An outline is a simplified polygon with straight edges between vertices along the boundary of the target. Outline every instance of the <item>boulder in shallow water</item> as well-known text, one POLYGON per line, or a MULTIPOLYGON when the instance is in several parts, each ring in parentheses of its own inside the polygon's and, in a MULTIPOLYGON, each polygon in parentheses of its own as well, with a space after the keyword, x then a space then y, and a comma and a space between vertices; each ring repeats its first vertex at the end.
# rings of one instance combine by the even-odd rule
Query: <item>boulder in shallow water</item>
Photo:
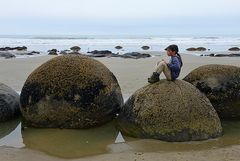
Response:
POLYGON ((19 116, 20 112, 20 105, 19 98, 19 94, 14 91, 14 90, 7 86, 1 83, 0 84, 0 122, 3 122, 8 120, 13 119, 19 116))
POLYGON ((222 135, 222 129, 219 117, 207 97, 203 94, 195 87, 189 83, 181 80, 172 81, 162 80, 156 83, 147 85, 134 93, 127 101, 121 110, 118 119, 118 126, 121 132, 127 135, 135 137, 157 139, 168 141, 182 141, 203 140, 218 137, 222 135))
POLYGON ((89 128, 95 126, 101 125, 113 119, 123 103, 123 100, 120 87, 116 78, 110 70, 104 65, 96 60, 93 59, 86 56, 78 55, 64 55, 52 59, 42 65, 33 72, 27 79, 23 87, 20 98, 21 104, 21 109, 25 122, 27 126, 40 127, 78 128, 89 128))
POLYGON ((207 96, 211 102, 221 118, 226 119, 236 119, 240 120, 240 67, 233 66, 227 65, 221 65, 214 64, 210 65, 205 65, 198 68, 194 70, 183 79, 188 82, 189 82, 195 86, 207 96))

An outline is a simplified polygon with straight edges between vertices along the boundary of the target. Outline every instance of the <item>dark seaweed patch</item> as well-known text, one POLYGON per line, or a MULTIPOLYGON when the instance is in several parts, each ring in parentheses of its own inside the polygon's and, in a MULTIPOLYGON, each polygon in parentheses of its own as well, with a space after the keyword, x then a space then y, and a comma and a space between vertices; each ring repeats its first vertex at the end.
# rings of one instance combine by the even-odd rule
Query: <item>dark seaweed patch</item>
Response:
POLYGON ((39 83, 26 84, 23 89, 20 97, 21 105, 24 108, 29 105, 31 106, 37 103, 38 102, 47 95, 51 95, 52 99, 57 100, 61 100, 63 99, 75 106, 80 106, 82 107, 87 106, 94 102, 95 97, 99 95, 100 91, 104 89, 107 86, 100 81, 96 81, 91 83, 90 84, 90 85, 84 89, 80 89, 77 85, 73 85, 64 95, 63 97, 59 97, 56 92, 56 94, 50 92, 51 87, 44 87, 44 86, 39 84, 39 83), (78 100, 74 100, 75 95, 79 95, 80 99, 78 100), (29 99, 31 99, 30 103, 29 99))
POLYGON ((24 108, 29 105, 33 105, 40 101, 44 96, 45 98, 45 93, 43 92, 47 90, 42 87, 44 86, 42 86, 38 83, 33 83, 29 84, 25 84, 22 91, 20 96, 20 100, 22 108, 24 108), (31 99, 30 103, 29 100, 29 99, 31 99))
POLYGON ((66 94, 65 92, 64 99, 70 103, 75 106, 79 106, 84 107, 89 105, 94 102, 95 97, 99 95, 100 91, 104 89, 107 86, 100 81, 94 81, 96 82, 91 82, 87 88, 81 89, 75 85, 74 84, 66 94), (78 95, 79 95, 80 100, 75 100, 75 96, 78 95))

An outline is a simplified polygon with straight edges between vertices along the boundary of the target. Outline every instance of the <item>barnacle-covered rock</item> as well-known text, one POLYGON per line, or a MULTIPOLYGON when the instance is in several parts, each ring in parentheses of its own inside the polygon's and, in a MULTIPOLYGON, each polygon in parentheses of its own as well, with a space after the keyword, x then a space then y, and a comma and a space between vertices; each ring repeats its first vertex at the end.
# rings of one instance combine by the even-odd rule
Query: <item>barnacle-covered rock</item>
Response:
POLYGON ((182 141, 203 140, 217 137, 222 135, 222 129, 219 117, 207 97, 203 94, 195 87, 189 83, 181 80, 172 81, 162 80, 156 83, 147 85, 135 92, 128 100, 123 107, 118 118, 118 126, 121 132, 127 135, 135 137, 144 138, 158 139, 166 141, 182 141))
POLYGON ((195 86, 207 96, 218 113, 219 117, 223 119, 227 119, 230 120, 234 119, 236 120, 240 120, 240 67, 233 66, 229 65, 222 65, 212 64, 210 65, 205 65, 198 68, 189 73, 184 79, 186 81, 194 85, 195 86))
POLYGON ((21 104, 21 111, 24 117, 25 125, 36 127, 49 127, 72 128, 89 128, 95 126, 101 125, 113 119, 115 115, 123 103, 123 100, 120 87, 116 78, 110 70, 104 65, 98 61, 86 56, 78 55, 64 55, 52 59, 37 68, 27 79, 23 87, 20 98, 21 104))

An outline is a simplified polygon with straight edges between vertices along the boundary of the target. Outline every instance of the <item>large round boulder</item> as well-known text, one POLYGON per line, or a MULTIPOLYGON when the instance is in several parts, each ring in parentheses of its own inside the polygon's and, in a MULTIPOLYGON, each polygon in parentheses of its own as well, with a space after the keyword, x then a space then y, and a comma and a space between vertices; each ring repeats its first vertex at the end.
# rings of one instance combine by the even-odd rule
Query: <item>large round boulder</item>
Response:
POLYGON ((208 65, 202 66, 194 70, 183 79, 188 82, 189 82, 195 86, 201 91, 206 94, 206 95, 209 99, 221 118, 226 119, 240 119, 240 67, 233 66, 227 65, 221 65, 211 64, 213 65, 208 65))
POLYGON ((20 109, 19 94, 15 91, 6 85, 0 83, 0 122, 3 122, 12 119, 16 118, 20 113, 20 109))
POLYGON ((217 137, 222 135, 222 129, 219 117, 207 97, 203 94, 194 86, 187 82, 180 80, 172 81, 162 80, 156 83, 147 85, 137 91, 127 100, 120 113, 118 119, 118 126, 120 130, 124 134, 135 137, 157 139, 168 141, 182 141, 203 140, 217 137))
POLYGON ((89 128, 95 126, 101 125, 113 119, 123 103, 123 100, 120 87, 116 78, 110 70, 104 65, 98 61, 86 56, 76 55, 66 55, 53 58, 36 69, 27 79, 23 87, 20 98, 21 104, 21 109, 24 119, 25 125, 36 127, 48 127, 71 128, 89 128))

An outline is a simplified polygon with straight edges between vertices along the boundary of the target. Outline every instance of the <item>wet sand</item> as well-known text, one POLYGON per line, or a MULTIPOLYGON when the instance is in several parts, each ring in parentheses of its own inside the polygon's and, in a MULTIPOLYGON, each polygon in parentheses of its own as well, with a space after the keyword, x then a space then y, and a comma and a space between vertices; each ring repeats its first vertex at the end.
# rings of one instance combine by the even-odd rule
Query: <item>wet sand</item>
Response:
MULTIPOLYGON (((234 146, 225 148, 206 150, 198 151, 176 152, 161 153, 151 152, 134 152, 130 151, 124 152, 119 152, 108 154, 106 154, 90 157, 75 159, 69 159, 69 161, 106 161, 144 161, 142 160, 149 161, 205 161, 209 160, 214 161, 239 161, 240 155, 240 146, 234 146)), ((25 161, 29 160, 40 161, 62 161, 66 159, 52 157, 54 156, 48 156, 41 152, 35 151, 28 149, 15 149, 6 147, 2 148, 1 146, 0 151, 0 161, 25 161)))
MULTIPOLYGON (((96 160, 100 161, 135 160, 157 160, 161 161, 170 160, 194 160, 198 161, 205 160, 211 160, 215 161, 224 160, 239 160, 240 156, 240 134, 238 131, 226 136, 228 137, 215 140, 211 140, 210 142, 200 142, 194 143, 192 142, 181 144, 168 143, 154 140, 141 140, 129 138, 124 139, 128 142, 116 144, 107 141, 107 150, 106 154, 97 155, 74 159, 69 160, 96 160)), ((152 72, 156 62, 162 59, 169 59, 165 56, 157 56, 153 58, 133 60, 134 59, 111 58, 96 58, 106 65, 116 76, 119 81, 124 97, 126 98, 136 90, 140 88, 147 83, 147 78, 152 72)), ((0 82, 5 83, 17 91, 21 91, 22 86, 30 73, 36 68, 44 62, 54 57, 55 56, 42 56, 44 57, 39 57, 23 59, 0 59, 0 82)), ((25 144, 28 144, 27 148, 16 148, 4 146, 0 147, 0 161, 12 161, 33 160, 39 161, 46 160, 58 161, 59 160, 67 160, 53 155, 47 155, 44 150, 40 149, 42 145, 36 146, 37 148, 33 147, 40 142, 46 142, 47 138, 42 138, 40 134, 45 135, 42 129, 41 133, 31 129, 30 132, 23 132, 23 136, 25 137, 25 144), (43 140, 33 143, 40 138, 43 140)), ((240 66, 240 58, 236 58, 226 57, 222 58, 216 57, 200 57, 189 55, 183 55, 184 64, 180 78, 180 79, 184 77, 192 70, 202 65, 209 64, 226 64, 240 66)), ((53 145, 59 146, 64 144, 57 145, 57 140, 53 145)), ((80 148, 80 144, 76 144, 76 148, 80 148)), ((54 137, 54 132, 49 136, 54 137)), ((45 145, 50 146, 51 142, 45 145)), ((50 152, 55 152, 50 148, 50 152)), ((114 131, 113 136, 117 135, 114 131)), ((239 129, 239 126, 233 128, 239 129)))

